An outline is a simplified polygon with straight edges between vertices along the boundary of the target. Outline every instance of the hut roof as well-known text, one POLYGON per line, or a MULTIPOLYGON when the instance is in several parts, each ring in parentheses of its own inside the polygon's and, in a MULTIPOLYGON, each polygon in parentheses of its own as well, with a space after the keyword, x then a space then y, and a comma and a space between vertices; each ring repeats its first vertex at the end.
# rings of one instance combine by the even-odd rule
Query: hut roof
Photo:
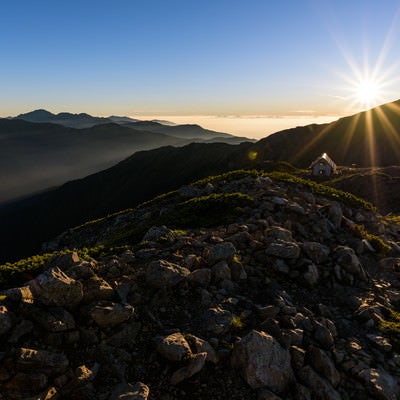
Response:
POLYGON ((323 159, 324 160, 334 169, 336 169, 336 165, 334 161, 326 154, 328 153, 324 153, 322 154, 312 162, 309 168, 311 168, 318 163, 323 159))

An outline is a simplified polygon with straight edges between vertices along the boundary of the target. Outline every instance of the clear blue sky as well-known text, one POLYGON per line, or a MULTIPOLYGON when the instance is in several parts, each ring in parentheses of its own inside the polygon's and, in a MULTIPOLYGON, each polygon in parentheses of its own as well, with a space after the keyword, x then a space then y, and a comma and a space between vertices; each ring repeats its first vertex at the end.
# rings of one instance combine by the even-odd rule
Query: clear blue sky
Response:
POLYGON ((375 79, 382 78, 379 101, 384 102, 400 98, 400 5, 400 1, 384 0, 294 0, 280 1, 258 0, 72 0, 68 1, 58 0, 2 0, 0 16, 0 116, 12 115, 38 108, 45 108, 51 111, 87 112, 98 115, 120 114, 129 115, 298 115, 342 115, 363 105, 354 102, 356 69, 363 73, 380 62, 375 79))

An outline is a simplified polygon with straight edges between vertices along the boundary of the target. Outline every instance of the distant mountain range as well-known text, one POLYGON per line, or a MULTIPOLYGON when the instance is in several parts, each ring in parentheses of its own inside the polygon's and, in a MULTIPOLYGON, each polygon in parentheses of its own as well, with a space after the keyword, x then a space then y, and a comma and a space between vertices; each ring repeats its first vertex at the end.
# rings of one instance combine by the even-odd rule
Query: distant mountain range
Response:
POLYGON ((147 150, 167 145, 180 146, 193 142, 209 142, 216 141, 228 143, 239 143, 250 139, 237 137, 229 134, 207 130, 197 125, 166 125, 153 121, 141 121, 126 117, 113 116, 106 118, 95 117, 85 114, 60 113, 56 115, 44 110, 37 110, 26 114, 22 114, 14 118, 0 119, 0 179, 1 183, 0 202, 4 202, 61 184, 69 180, 76 179, 112 166, 137 151, 147 150))
MULTIPOLYGON (((50 123, 62 125, 67 127, 76 128, 89 128, 95 125, 104 124, 112 122, 118 122, 108 118, 98 117, 94 117, 88 114, 84 113, 75 114, 66 112, 62 112, 58 114, 54 114, 48 111, 43 109, 39 109, 34 111, 19 115, 12 119, 21 119, 25 121, 37 123, 50 123)), ((114 117, 117 118, 122 118, 120 117, 114 117)), ((121 117, 124 118, 129 118, 127 117, 121 117)), ((134 122, 135 120, 129 121, 134 122)))
MULTIPOLYGON (((237 145, 218 143, 196 143, 179 147, 168 146, 148 151, 137 152, 111 168, 29 198, 0 207, 0 238, 0 257, 6 258, 26 255, 38 250, 40 244, 68 228, 82 223, 138 204, 154 196, 171 190, 205 176, 239 168, 264 168, 267 161, 288 161, 299 167, 307 167, 320 153, 327 152, 338 165, 376 166, 381 165, 399 164, 400 144, 400 100, 327 124, 298 127, 273 134, 255 143, 247 142, 237 145)), ((94 136, 100 135, 98 129, 108 132, 111 127, 124 134, 133 130, 132 124, 168 131, 168 127, 161 127, 155 122, 128 122, 128 126, 112 125, 96 126, 88 130, 95 130, 94 136)), ((89 147, 80 156, 97 155, 89 147)), ((74 132, 79 136, 83 131, 69 129, 67 136, 74 132)), ((45 125, 46 129, 56 131, 54 125, 45 125)), ((7 121, 20 124, 24 121, 7 121)), ((209 138, 209 132, 205 132, 204 137, 209 138)), ((174 140, 184 140, 175 136, 174 140)), ((389 204, 397 204, 394 200, 389 204)))

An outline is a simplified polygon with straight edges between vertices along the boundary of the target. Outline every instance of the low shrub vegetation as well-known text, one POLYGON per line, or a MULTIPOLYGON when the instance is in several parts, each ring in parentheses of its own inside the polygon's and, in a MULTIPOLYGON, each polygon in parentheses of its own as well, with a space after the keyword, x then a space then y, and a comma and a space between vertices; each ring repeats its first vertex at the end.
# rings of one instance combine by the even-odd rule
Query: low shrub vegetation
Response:
POLYGON ((172 210, 164 214, 160 218, 160 223, 177 228, 184 228, 189 227, 194 228, 215 226, 232 222, 243 212, 243 208, 253 204, 253 198, 246 194, 235 192, 237 193, 215 194, 193 198, 180 203, 172 210))
POLYGON ((376 207, 372 204, 350 193, 339 190, 326 185, 317 183, 311 180, 304 179, 287 173, 277 172, 273 172, 268 174, 267 174, 270 178, 291 183, 296 184, 302 185, 308 188, 313 192, 318 194, 324 196, 343 202, 353 207, 365 209, 365 210, 376 211, 376 207))
POLYGON ((20 284, 21 282, 29 280, 38 275, 52 258, 76 251, 81 259, 88 260, 93 257, 99 257, 111 254, 119 253, 125 250, 128 246, 117 246, 113 247, 102 244, 97 246, 89 248, 86 247, 78 249, 66 250, 36 255, 14 262, 10 262, 0 265, 0 287, 9 287, 15 284, 20 284))
POLYGON ((386 315, 384 320, 379 323, 378 328, 388 336, 392 345, 393 345, 396 351, 400 351, 400 312, 397 311, 391 308, 389 308, 386 315))
POLYGON ((199 187, 204 187, 209 183, 213 184, 224 181, 228 182, 241 179, 248 177, 256 177, 264 174, 260 171, 256 170, 235 170, 231 171, 218 175, 214 176, 210 176, 206 178, 197 181, 192 184, 192 186, 199 187))
POLYGON ((361 239, 364 239, 368 241, 379 254, 386 255, 391 249, 391 248, 387 243, 386 244, 382 238, 376 235, 370 234, 366 229, 364 225, 356 224, 351 228, 354 234, 361 239))

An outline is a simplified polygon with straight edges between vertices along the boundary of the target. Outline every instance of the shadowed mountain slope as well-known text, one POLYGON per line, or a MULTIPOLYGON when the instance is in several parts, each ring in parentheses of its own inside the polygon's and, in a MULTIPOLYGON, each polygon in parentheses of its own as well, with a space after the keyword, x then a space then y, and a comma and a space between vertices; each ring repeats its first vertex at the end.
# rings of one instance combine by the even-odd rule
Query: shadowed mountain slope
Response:
POLYGON ((87 220, 99 217, 133 206, 154 196, 176 188, 181 185, 208 175, 252 165, 246 154, 250 143, 234 146, 221 143, 214 144, 191 144, 182 148, 166 147, 144 152, 138 152, 111 168, 76 181, 69 182, 58 188, 29 198, 0 207, 0 235, 3 239, 1 243, 0 254, 1 259, 20 257, 37 251, 42 242, 51 238, 63 230, 80 224, 87 220))
POLYGON ((21 120, 0 119, 0 180, 2 184, 0 192, 0 202, 6 201, 57 185, 69 180, 76 179, 109 167, 139 150, 146 150, 167 145, 181 145, 186 144, 187 140, 176 138, 159 133, 137 130, 112 123, 105 124, 83 129, 76 129, 49 123, 32 123, 21 120))
POLYGON ((299 167, 308 167, 315 157, 322 153, 327 152, 332 159, 339 165, 378 166, 386 166, 400 163, 400 100, 348 117, 342 118, 329 124, 311 125, 286 130, 273 134, 258 142, 255 146, 261 157, 276 160, 285 160, 299 167))
MULTIPOLYGON (((88 128, 78 129, 52 123, 30 122, 18 119, 0 119, 0 178, 2 185, 0 192, 0 203, 31 194, 63 183, 70 180, 80 178, 112 166, 137 151, 146 150, 168 145, 180 146, 195 141, 213 141, 239 143, 248 139, 220 133, 206 130, 200 127, 182 126, 166 127, 176 129, 180 137, 171 136, 172 131, 168 133, 145 130, 147 125, 162 126, 157 123, 148 123, 134 127, 110 122, 106 119, 102 119, 102 124, 92 126, 88 128)), ((31 113, 35 119, 46 119, 47 114, 54 115, 45 110, 31 113)), ((68 115, 64 120, 69 121, 70 116, 75 114, 68 115)))

